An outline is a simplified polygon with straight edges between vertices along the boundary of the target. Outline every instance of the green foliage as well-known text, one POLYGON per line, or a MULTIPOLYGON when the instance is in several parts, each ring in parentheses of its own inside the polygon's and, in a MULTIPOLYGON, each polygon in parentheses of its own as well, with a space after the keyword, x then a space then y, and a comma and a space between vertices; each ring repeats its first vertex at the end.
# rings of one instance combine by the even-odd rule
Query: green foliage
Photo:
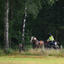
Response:
POLYGON ((36 1, 38 0, 28 0, 27 3, 27 9, 28 13, 33 15, 35 18, 39 12, 39 9, 40 11, 42 7, 41 4, 41 0, 36 1))
POLYGON ((29 31, 28 28, 25 33, 25 44, 30 44, 30 39, 32 34, 30 29, 29 31))
POLYGON ((4 16, 4 0, 0 0, 0 45, 4 44, 3 43, 2 44, 3 40, 4 28, 4 21, 3 23, 4 19, 3 20, 4 16))
POLYGON ((18 34, 19 35, 14 34, 14 36, 17 40, 19 45, 21 42, 21 33, 19 29, 18 34))
POLYGON ((10 47, 10 49, 5 49, 5 54, 7 54, 8 55, 13 53, 13 51, 10 47))
POLYGON ((0 50, 0 55, 5 55, 4 51, 1 49, 0 50))
POLYGON ((9 38, 11 38, 13 36, 14 32, 13 27, 14 21, 9 21, 9 38))
MULTIPOLYGON (((26 21, 27 19, 25 30, 25 40, 26 44, 29 44, 30 42, 29 43, 31 36, 35 36, 38 40, 46 40, 48 38, 48 34, 51 34, 49 33, 54 34, 52 35, 60 41, 58 42, 62 42, 60 44, 64 45, 64 0, 37 0, 39 1, 35 0, 18 0, 20 1, 16 0, 12 0, 13 2, 13 19, 10 21, 9 19, 9 39, 13 39, 13 37, 16 38, 16 39, 18 42, 19 43, 15 42, 12 41, 11 43, 13 43, 15 45, 19 44, 20 42, 21 44, 21 31, 22 21, 23 15, 25 11, 25 3, 26 1, 27 13, 27 17, 26 21)), ((0 43, 2 46, 3 42, 4 27, 4 21, 3 23, 4 19, 3 20, 4 16, 4 0, 1 0, 0 3, 0 42, 2 43, 0 43)), ((9 5, 11 6, 11 0, 9 2, 10 4, 9 5)), ((10 7, 9 7, 10 10, 12 8, 10 7)))
POLYGON ((59 0, 47 0, 49 5, 51 5, 51 6, 57 1, 59 0))

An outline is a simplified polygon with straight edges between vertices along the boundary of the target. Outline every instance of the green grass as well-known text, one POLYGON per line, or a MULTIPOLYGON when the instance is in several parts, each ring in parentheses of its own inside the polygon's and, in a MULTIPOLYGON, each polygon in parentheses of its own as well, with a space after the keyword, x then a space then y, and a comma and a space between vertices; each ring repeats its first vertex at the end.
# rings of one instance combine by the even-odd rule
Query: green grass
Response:
POLYGON ((2 50, 0 50, 0 64, 64 64, 64 48, 61 52, 60 48, 59 50, 49 49, 51 50, 47 49, 32 49, 32 48, 26 51, 22 51, 21 55, 19 52, 19 50, 9 50, 8 53, 4 53, 4 51, 2 50), (11 52, 12 52, 12 53, 11 54, 11 52))
POLYGON ((12 56, 1 56, 0 59, 0 64, 64 64, 64 57, 60 57, 50 56, 39 56, 31 55, 33 56, 27 55, 16 55, 12 56))

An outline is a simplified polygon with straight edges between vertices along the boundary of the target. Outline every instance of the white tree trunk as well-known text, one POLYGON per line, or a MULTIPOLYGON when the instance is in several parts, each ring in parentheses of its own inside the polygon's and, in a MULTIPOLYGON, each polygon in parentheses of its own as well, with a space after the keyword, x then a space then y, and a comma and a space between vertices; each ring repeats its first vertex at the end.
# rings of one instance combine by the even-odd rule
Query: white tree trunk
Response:
MULTIPOLYGON (((25 8, 25 13, 23 17, 22 28, 22 35, 21 33, 22 38, 22 42, 25 46, 24 40, 24 36, 25 28, 26 19, 27 13, 27 7, 26 7, 25 8)), ((25 2, 25 7, 26 5, 26 4, 25 2)))
POLYGON ((4 21, 4 49, 9 49, 9 41, 8 37, 9 33, 8 34, 9 26, 8 19, 9 7, 9 2, 8 1, 10 0, 5 0, 5 8, 4 21))

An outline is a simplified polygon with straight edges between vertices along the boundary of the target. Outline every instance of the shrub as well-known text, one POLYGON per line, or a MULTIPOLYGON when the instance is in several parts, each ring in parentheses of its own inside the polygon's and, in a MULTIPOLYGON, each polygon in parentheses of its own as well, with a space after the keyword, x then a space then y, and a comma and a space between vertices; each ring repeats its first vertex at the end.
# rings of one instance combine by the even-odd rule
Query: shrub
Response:
POLYGON ((0 55, 5 55, 4 51, 1 49, 0 50, 0 55))
POLYGON ((6 55, 11 54, 13 53, 13 50, 10 48, 11 49, 5 49, 5 54, 8 54, 6 55))

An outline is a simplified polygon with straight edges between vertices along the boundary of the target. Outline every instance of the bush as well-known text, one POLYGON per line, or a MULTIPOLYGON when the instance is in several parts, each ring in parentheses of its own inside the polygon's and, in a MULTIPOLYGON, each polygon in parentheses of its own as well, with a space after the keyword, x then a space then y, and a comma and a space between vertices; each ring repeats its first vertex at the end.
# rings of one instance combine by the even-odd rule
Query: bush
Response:
POLYGON ((4 51, 1 49, 0 50, 0 55, 5 55, 4 51))
POLYGON ((12 54, 13 52, 13 50, 11 49, 5 49, 5 54, 12 54))

